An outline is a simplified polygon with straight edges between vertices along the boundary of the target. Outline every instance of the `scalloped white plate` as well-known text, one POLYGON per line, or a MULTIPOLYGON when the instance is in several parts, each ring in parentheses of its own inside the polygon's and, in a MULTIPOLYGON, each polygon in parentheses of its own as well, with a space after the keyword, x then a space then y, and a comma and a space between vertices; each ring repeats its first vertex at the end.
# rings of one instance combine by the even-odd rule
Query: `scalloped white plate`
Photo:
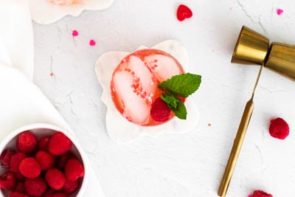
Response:
MULTIPOLYGON (((187 111, 188 109, 188 115, 187 120, 182 120, 175 118, 161 125, 148 127, 139 125, 132 123, 127 120, 119 113, 114 104, 111 95, 110 89, 110 85, 112 74, 114 70, 122 59, 130 52, 116 51, 112 51, 104 54, 97 60, 95 69, 96 71, 97 77, 103 89, 101 99, 107 108, 106 117, 106 126, 109 136, 114 140, 118 142, 129 142, 134 140, 140 137, 145 135, 154 136, 165 133, 181 133, 193 130, 197 125, 199 117, 198 111, 191 97, 186 100, 187 111)), ((189 61, 188 54, 186 50, 178 41, 172 40, 167 40, 156 45, 150 48, 158 49, 167 52, 173 56, 181 63, 187 73, 189 70, 189 61)), ((147 48, 143 46, 139 48, 147 48)))
POLYGON ((40 24, 48 24, 53 23, 68 15, 74 16, 78 16, 79 15, 85 10, 103 10, 108 8, 113 2, 113 0, 81 0, 81 3, 70 5, 56 5, 52 3, 49 2, 49 0, 28 0, 29 2, 31 12, 33 21, 40 24))

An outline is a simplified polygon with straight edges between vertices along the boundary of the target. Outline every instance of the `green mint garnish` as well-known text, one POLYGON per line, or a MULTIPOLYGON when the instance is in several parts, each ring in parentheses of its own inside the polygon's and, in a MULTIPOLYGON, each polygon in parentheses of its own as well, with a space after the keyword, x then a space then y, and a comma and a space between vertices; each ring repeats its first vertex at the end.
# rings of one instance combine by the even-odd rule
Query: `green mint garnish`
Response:
POLYGON ((187 73, 185 74, 177 75, 159 84, 159 88, 161 88, 165 92, 161 97, 162 100, 167 104, 170 109, 174 112, 175 116, 181 119, 186 119, 187 117, 187 111, 185 105, 179 98, 180 97, 185 97, 185 98, 197 91, 201 83, 201 76, 195 74, 187 73))
POLYGON ((174 113, 178 118, 182 119, 186 119, 187 115, 187 111, 185 106, 183 102, 178 99, 174 94, 168 93, 166 93, 162 95, 161 98, 168 106, 174 113))
POLYGON ((164 89, 162 90, 168 91, 172 93, 180 96, 187 97, 192 94, 199 88, 201 81, 201 76, 199 75, 188 73, 185 74, 177 75, 159 84, 159 88, 164 89))

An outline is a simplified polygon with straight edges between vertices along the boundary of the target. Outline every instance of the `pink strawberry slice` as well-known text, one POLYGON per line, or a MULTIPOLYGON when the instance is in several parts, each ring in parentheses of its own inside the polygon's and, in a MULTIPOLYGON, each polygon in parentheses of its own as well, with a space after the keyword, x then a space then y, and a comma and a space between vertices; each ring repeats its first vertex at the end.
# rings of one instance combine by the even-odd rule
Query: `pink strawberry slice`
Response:
POLYGON ((193 13, 191 9, 187 6, 183 4, 179 5, 179 6, 177 10, 177 19, 180 21, 184 21, 184 20, 192 17, 193 15, 193 13))

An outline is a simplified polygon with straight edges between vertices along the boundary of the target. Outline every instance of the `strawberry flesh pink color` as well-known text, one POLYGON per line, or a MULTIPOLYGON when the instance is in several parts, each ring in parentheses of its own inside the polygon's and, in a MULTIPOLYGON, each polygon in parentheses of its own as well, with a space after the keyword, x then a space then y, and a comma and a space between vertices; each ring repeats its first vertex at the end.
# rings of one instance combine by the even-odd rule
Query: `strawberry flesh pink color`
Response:
POLYGON ((265 192, 261 190, 257 190, 255 191, 251 194, 247 197, 274 197, 272 195, 265 192))
MULTIPOLYGON (((143 49, 145 50, 140 50, 133 53, 124 58, 115 70, 112 77, 111 86, 112 97, 115 105, 119 112, 128 120, 139 125, 148 126, 158 125, 163 123, 154 120, 151 116, 151 110, 153 102, 162 95, 162 90, 158 88, 158 84, 176 75, 183 74, 184 71, 180 63, 170 55, 163 51, 152 49, 143 49)), ((173 117, 172 115, 166 122, 173 117)))
POLYGON ((271 136, 278 139, 283 140, 288 137, 290 131, 288 123, 285 120, 281 118, 278 118, 271 120, 269 128, 269 132, 271 136))

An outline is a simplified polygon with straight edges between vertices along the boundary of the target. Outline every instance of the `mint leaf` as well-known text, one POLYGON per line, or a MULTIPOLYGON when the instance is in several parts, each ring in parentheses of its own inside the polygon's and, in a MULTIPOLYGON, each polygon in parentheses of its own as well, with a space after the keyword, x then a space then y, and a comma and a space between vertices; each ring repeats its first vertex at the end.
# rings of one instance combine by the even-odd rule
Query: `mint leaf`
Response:
POLYGON ((179 99, 172 94, 166 93, 167 94, 163 94, 161 97, 162 100, 167 104, 170 109, 177 109, 178 106, 180 101, 179 100, 179 99))
POLYGON ((166 93, 161 96, 161 98, 168 106, 174 113, 176 116, 177 117, 181 119, 186 119, 187 115, 187 111, 185 106, 184 103, 179 100, 175 95, 170 93, 166 93))
POLYGON ((182 104, 181 100, 176 110, 173 110, 172 108, 172 110, 176 116, 180 119, 186 119, 187 117, 187 111, 185 106, 183 102, 182 104))
POLYGON ((177 75, 159 84, 159 88, 173 93, 184 97, 187 97, 193 93, 199 88, 201 81, 201 76, 199 75, 188 73, 185 74, 177 75))

